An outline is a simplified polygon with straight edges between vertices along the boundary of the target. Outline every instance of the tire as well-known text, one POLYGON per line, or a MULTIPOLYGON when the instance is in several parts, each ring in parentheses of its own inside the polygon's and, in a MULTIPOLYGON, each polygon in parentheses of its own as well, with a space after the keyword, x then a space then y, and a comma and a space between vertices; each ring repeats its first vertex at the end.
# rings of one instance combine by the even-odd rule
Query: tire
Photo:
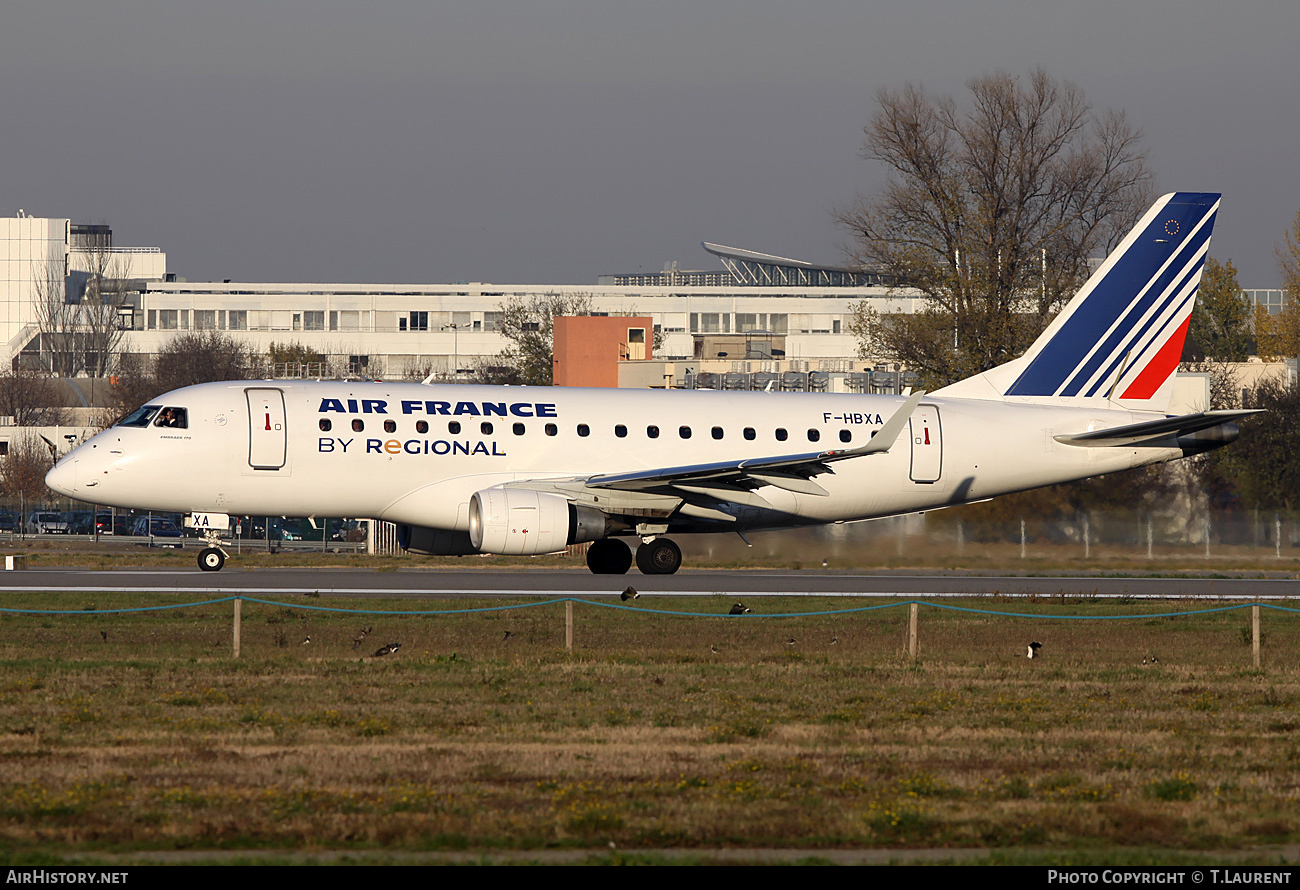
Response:
POLYGON ((681 566, 682 560, 680 548, 671 540, 664 538, 658 538, 639 547, 636 554, 636 564, 643 575, 668 575, 675 574, 681 566))
POLYGON ((206 571, 219 571, 224 565, 225 559, 225 555, 220 549, 212 547, 206 547, 198 554, 198 564, 201 570, 206 571))
POLYGON ((625 543, 616 539, 606 538, 592 542, 587 553, 587 564, 592 574, 602 574, 619 575, 627 573, 632 563, 632 553, 625 543))

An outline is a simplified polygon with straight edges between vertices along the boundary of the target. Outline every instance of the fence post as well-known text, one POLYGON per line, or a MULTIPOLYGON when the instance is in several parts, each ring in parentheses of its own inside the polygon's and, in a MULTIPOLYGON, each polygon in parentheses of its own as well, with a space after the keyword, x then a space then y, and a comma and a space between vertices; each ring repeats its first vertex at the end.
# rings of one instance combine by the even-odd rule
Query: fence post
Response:
POLYGON ((233 633, 233 658, 240 658, 241 637, 242 599, 237 596, 234 600, 233 633))
POLYGON ((1275 544, 1276 558, 1281 560, 1281 528, 1280 515, 1275 513, 1275 544))
POLYGON ((1022 517, 1020 521, 1020 558, 1022 559, 1026 558, 1026 534, 1025 521, 1022 517))
POLYGON ((908 647, 908 656, 915 660, 918 654, 918 615, 919 607, 916 602, 911 602, 909 612, 908 647))
POLYGON ((1083 520, 1083 526, 1085 549, 1085 559, 1090 559, 1090 526, 1089 515, 1085 513, 1083 520))
POLYGON ((572 599, 567 599, 565 605, 565 646, 567 652, 572 653, 573 649, 574 635, 574 605, 572 599))
POLYGON ((1260 607, 1257 603, 1252 606, 1252 650, 1253 664, 1254 668, 1259 669, 1260 665, 1260 607))
POLYGON ((1148 516, 1146 525, 1147 537, 1147 553, 1148 559, 1153 559, 1153 531, 1151 518, 1148 516))

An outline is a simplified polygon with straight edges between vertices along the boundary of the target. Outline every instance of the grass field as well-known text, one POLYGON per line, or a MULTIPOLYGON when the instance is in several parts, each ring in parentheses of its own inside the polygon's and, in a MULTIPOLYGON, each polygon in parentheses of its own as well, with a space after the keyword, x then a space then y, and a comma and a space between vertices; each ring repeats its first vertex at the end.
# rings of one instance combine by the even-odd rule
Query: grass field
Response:
MULTIPOLYGON (((593 861, 655 861, 659 851, 795 848, 815 858, 839 850, 976 849, 980 862, 1278 862, 1300 826, 1300 615, 1264 610, 1264 667, 1252 670, 1248 611, 1156 618, 1207 604, 987 598, 962 605, 1034 615, 1028 619, 921 608, 919 659, 906 657, 906 607, 836 615, 766 617, 875 604, 866 600, 766 599, 750 603, 761 615, 723 617, 730 601, 642 597, 637 613, 578 603, 574 653, 565 653, 563 605, 434 616, 342 614, 244 602, 240 659, 231 658, 231 603, 164 612, 103 614, 100 610, 187 601, 155 595, 6 594, 4 608, 70 609, 74 615, 0 615, 0 856, 10 864, 145 857, 152 851, 184 851, 198 862, 238 854, 238 861, 284 861, 285 851, 343 852, 353 861, 386 861, 439 852, 606 850, 593 861), (1143 615, 1118 621, 1053 621, 1053 615, 1143 615), (1044 643, 1041 660, 1022 657, 1030 639, 1044 643), (397 654, 374 658, 379 646, 396 642, 397 654)), ((394 611, 484 607, 484 600, 418 603, 306 598, 292 605, 394 611)))

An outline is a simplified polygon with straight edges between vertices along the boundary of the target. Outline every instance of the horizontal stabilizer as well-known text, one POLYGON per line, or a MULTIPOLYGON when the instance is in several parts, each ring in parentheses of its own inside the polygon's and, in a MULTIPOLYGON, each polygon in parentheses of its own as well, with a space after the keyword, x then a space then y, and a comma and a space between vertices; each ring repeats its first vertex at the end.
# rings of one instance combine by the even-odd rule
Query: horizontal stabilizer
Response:
POLYGON ((1084 447, 1121 447, 1161 439, 1186 435, 1261 413, 1263 409, 1247 409, 1243 410, 1216 410, 1076 434, 1055 435, 1054 439, 1062 444, 1084 447))

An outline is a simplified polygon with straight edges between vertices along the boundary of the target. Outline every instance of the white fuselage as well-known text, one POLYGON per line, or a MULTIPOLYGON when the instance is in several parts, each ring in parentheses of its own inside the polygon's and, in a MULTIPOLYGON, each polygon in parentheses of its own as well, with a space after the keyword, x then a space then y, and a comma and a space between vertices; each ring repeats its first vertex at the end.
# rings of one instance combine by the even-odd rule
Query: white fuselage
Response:
MULTIPOLYGON (((49 477, 52 486, 84 501, 125 508, 258 515, 365 517, 448 530, 467 530, 469 500, 475 492, 507 483, 586 479, 590 476, 862 447, 903 402, 902 397, 838 394, 584 389, 331 382, 244 381, 201 385, 168 393, 149 404, 185 409, 185 427, 110 427, 63 458, 49 477)), ((1088 448, 1061 444, 1052 437, 1152 419, 1151 413, 934 397, 922 401, 891 450, 838 461, 815 478, 826 496, 764 485, 754 491, 770 508, 731 503, 719 506, 735 520, 727 524, 697 523, 686 530, 728 530, 868 519, 975 501, 1005 493, 1106 473, 1181 456, 1178 448, 1088 448)))

